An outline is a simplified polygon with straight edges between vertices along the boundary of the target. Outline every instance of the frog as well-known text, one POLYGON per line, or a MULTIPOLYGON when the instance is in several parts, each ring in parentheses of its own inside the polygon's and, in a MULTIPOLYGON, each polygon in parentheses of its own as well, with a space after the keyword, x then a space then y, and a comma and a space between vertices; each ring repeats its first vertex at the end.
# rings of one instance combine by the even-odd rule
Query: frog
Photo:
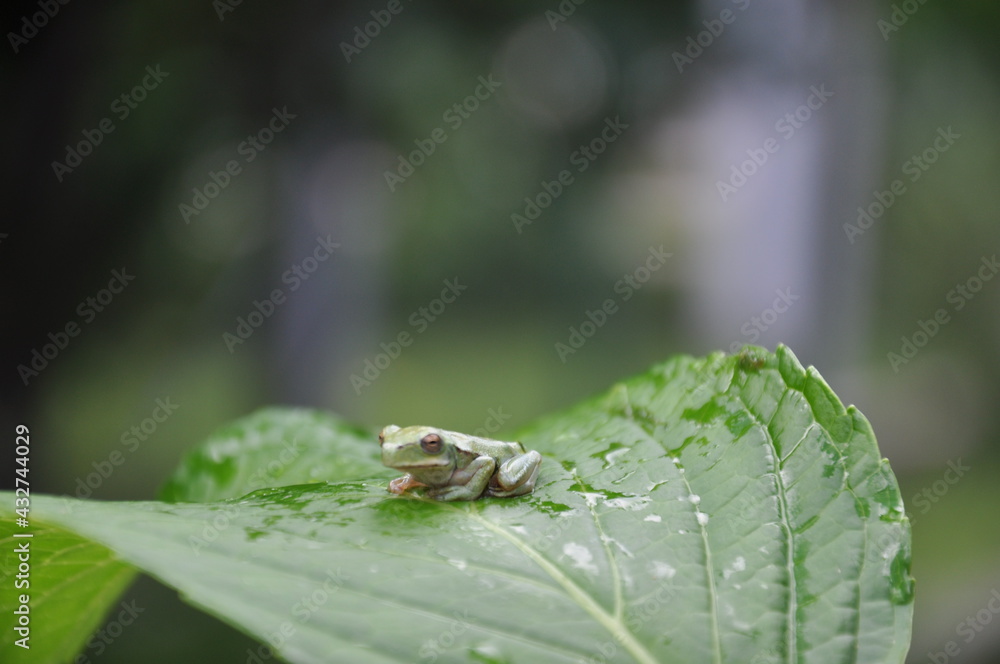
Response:
POLYGON ((422 425, 403 427, 388 424, 378 435, 383 464, 407 473, 389 482, 388 491, 401 495, 414 488, 426 487, 425 496, 441 501, 469 501, 484 497, 510 497, 524 495, 533 492, 542 458, 537 451, 527 451, 520 442, 506 442, 422 425))

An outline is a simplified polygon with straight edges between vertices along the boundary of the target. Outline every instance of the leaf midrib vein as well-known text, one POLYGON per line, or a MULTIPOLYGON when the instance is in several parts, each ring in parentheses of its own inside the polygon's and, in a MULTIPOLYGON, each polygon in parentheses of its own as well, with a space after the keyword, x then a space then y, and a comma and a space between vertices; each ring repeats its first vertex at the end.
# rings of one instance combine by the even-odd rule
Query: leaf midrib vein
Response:
MULTIPOLYGON (((705 565, 709 604, 709 613, 711 621, 711 629, 713 640, 713 660, 718 664, 722 663, 721 640, 716 595, 717 591, 714 578, 714 564, 706 526, 696 517, 700 511, 696 504, 691 503, 695 511, 696 520, 698 524, 706 559, 705 565)), ((681 479, 689 496, 693 495, 693 491, 685 473, 679 473, 681 479)))
MULTIPOLYGON (((697 513, 701 510, 693 503, 689 503, 693 507, 698 525, 706 558, 706 576, 708 595, 710 622, 713 644, 713 661, 717 664, 721 664, 722 660, 721 645, 721 639, 716 598, 716 588, 714 578, 714 565, 706 525, 697 519, 697 513)), ((679 476, 685 487, 688 496, 693 495, 693 491, 685 473, 679 472, 679 476)), ((631 414, 630 419, 638 424, 635 416, 631 414)))
MULTIPOLYGON (((809 407, 814 419, 803 436, 783 458, 779 456, 772 432, 772 423, 790 391, 799 391, 787 385, 768 420, 765 424, 738 391, 737 396, 748 412, 761 427, 775 459, 775 474, 782 514, 781 525, 788 534, 788 557, 790 593, 788 621, 789 641, 789 662, 796 662, 798 658, 797 643, 796 615, 798 604, 794 558, 794 539, 799 535, 791 526, 785 487, 781 473, 785 461, 791 457, 813 427, 818 427, 830 434, 817 418, 809 403, 809 407)), ((853 644, 856 660, 858 649, 858 638, 860 627, 860 580, 865 562, 868 543, 867 531, 868 527, 867 520, 862 520, 864 546, 857 579, 855 581, 857 605, 853 644)), ((849 493, 855 501, 859 499, 846 475, 843 490, 849 493)), ((840 449, 834 443, 833 448, 846 472, 846 467, 843 463, 844 457, 840 449)), ((829 504, 822 505, 819 512, 825 510, 829 504)))
POLYGON ((797 645, 798 635, 796 623, 796 617, 798 605, 798 593, 794 559, 794 540, 796 536, 789 519, 789 508, 782 473, 783 461, 778 452, 771 429, 774 417, 779 412, 786 395, 791 388, 786 387, 776 404, 773 412, 767 422, 763 422, 744 397, 740 390, 736 389, 736 397, 760 428, 771 451, 774 462, 774 474, 778 495, 778 501, 781 512, 780 524, 786 535, 786 565, 789 577, 789 596, 786 622, 788 663, 793 664, 798 660, 797 645))
POLYGON ((449 506, 457 512, 465 515, 492 532, 510 542, 544 571, 587 613, 607 630, 638 663, 645 664, 658 664, 658 661, 635 636, 627 628, 618 617, 612 615, 605 610, 596 599, 567 576, 552 562, 511 531, 483 517, 474 511, 468 511, 449 506))
MULTIPOLYGON (((602 526, 598 515, 592 504, 588 501, 587 508, 591 515, 598 533, 608 561, 609 568, 611 572, 614 600, 613 616, 620 623, 624 615, 623 602, 623 596, 621 575, 617 560, 612 551, 609 545, 609 539, 602 526)), ((579 482, 581 480, 578 475, 574 471, 574 479, 579 482)))

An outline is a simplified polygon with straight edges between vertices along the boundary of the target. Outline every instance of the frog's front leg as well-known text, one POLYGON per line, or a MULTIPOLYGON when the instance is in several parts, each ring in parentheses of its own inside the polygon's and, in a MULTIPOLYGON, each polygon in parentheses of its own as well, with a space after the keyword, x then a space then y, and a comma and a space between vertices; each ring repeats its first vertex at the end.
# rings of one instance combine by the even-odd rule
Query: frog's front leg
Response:
POLYGON ((424 483, 417 481, 410 473, 403 476, 396 478, 390 481, 388 489, 391 493, 398 494, 402 494, 411 488, 427 486, 424 483))
POLYGON ((522 495, 531 492, 535 485, 541 461, 541 455, 533 450, 507 460, 501 465, 495 478, 488 491, 488 495, 498 497, 508 497, 522 495))
POLYGON ((473 460, 464 469, 458 470, 452 475, 448 486, 428 490, 427 495, 438 500, 445 501, 474 500, 481 496, 489 483, 496 468, 496 461, 490 456, 480 456, 473 460))

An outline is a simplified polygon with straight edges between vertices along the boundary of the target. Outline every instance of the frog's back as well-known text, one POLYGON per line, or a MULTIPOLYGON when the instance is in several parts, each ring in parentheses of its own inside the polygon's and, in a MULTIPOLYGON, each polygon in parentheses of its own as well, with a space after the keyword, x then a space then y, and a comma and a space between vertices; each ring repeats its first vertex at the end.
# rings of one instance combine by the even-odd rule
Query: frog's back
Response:
POLYGON ((525 453, 525 449, 520 442, 510 442, 459 434, 455 434, 456 442, 459 448, 465 451, 492 457, 501 463, 506 460, 525 453))

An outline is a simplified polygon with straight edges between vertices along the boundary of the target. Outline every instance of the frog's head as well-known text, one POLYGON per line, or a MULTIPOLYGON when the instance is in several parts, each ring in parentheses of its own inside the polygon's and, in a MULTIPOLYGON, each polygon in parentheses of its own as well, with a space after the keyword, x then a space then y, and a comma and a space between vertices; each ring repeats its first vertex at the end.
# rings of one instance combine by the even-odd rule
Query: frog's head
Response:
POLYGON ((395 425, 389 425, 384 428, 379 435, 383 463, 389 467, 415 474, 429 474, 436 470, 446 471, 449 475, 454 466, 455 446, 454 441, 450 440, 449 432, 426 426, 413 426, 402 428, 395 425))

